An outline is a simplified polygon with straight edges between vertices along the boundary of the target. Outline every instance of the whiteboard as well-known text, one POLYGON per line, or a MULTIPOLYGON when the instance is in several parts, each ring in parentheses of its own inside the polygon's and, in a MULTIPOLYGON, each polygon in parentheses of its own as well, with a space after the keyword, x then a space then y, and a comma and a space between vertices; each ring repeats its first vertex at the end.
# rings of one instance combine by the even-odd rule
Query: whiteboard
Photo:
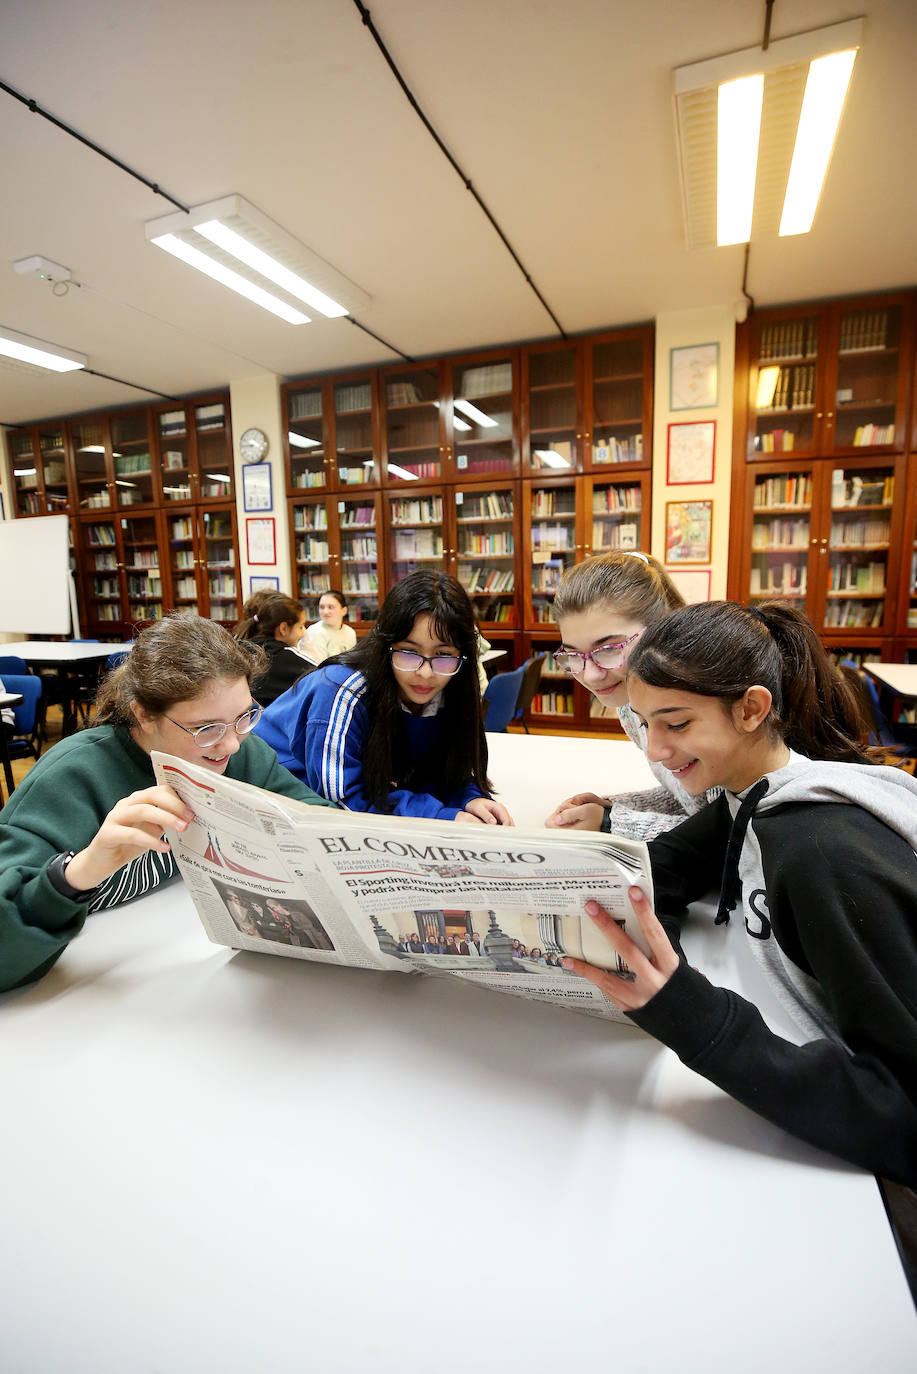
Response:
POLYGON ((69 634, 71 629, 70 589, 71 584, 67 515, 0 521, 0 631, 21 634, 69 634))

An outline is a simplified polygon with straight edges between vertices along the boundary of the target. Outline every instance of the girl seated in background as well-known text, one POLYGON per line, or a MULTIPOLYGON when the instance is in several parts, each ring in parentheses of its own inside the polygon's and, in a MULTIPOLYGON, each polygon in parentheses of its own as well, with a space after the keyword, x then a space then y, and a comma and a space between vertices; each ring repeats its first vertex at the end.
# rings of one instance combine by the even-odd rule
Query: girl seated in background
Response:
POLYGON ((354 810, 512 825, 508 811, 488 795, 486 743, 478 682, 473 611, 467 594, 458 582, 443 573, 419 570, 400 580, 385 599, 373 629, 353 650, 309 675, 267 709, 256 731, 275 750, 282 764, 328 799, 354 810))
POLYGON ((252 681, 254 694, 261 705, 266 706, 287 690, 305 673, 310 672, 315 665, 295 652, 305 633, 306 612, 298 602, 279 592, 257 592, 243 607, 243 617, 232 631, 236 638, 258 645, 267 657, 267 671, 252 681))
POLYGON ((917 781, 901 770, 864 763, 861 747, 843 725, 853 710, 846 685, 831 668, 814 629, 800 612, 774 601, 750 610, 729 602, 687 606, 646 630, 630 656, 627 682, 630 704, 645 734, 648 758, 667 767, 695 798, 721 786, 719 799, 649 843, 656 909, 670 917, 712 890, 720 889, 716 924, 742 946, 743 982, 753 1001, 713 984, 679 957, 677 922, 661 923, 636 887, 629 893, 652 954, 649 959, 595 902, 586 907, 635 975, 630 982, 572 959, 565 965, 587 977, 644 1029, 674 1050, 685 1064, 758 1113, 791 1133, 862 1167, 912 1187, 917 1181, 917 781))
POLYGON ((183 831, 193 815, 170 786, 156 786, 149 752, 157 749, 210 770, 303 801, 327 804, 278 764, 273 751, 251 733, 261 711, 251 694, 251 680, 266 664, 260 649, 239 644, 224 627, 196 616, 170 616, 142 630, 122 664, 105 677, 99 689, 94 726, 61 740, 39 759, 0 812, 0 991, 46 973, 91 912, 128 902, 178 874, 165 833, 183 831))
POLYGON ((354 629, 345 622, 348 612, 346 599, 340 590, 330 589, 321 596, 318 608, 319 620, 308 627, 305 649, 314 662, 321 663, 327 658, 346 652, 355 647, 357 639, 354 629))
MULTIPOLYGON (((645 751, 645 743, 636 718, 627 703, 626 677, 628 657, 645 629, 684 604, 683 598, 658 561, 640 552, 608 552, 576 565, 561 580, 553 602, 553 614, 562 638, 562 649, 553 656, 558 666, 581 682, 605 708, 615 709, 628 738, 645 751)), ((607 797, 584 791, 562 801, 544 823, 548 826, 599 830, 604 809, 611 807, 611 828, 614 833, 645 840, 675 825, 704 806, 711 797, 692 795, 664 764, 650 761, 650 766, 661 786, 641 792, 607 797)))

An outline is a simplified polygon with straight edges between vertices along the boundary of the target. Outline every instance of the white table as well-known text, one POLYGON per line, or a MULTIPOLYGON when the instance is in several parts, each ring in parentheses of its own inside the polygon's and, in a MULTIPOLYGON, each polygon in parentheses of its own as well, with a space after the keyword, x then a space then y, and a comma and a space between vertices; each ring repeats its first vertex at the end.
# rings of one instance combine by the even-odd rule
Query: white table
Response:
POLYGON ((917 701, 917 663, 894 663, 868 662, 863 665, 865 671, 880 684, 888 688, 902 701, 913 702, 917 701))
MULTIPOLYGON (((343 970, 216 948, 206 941, 182 886, 169 886, 139 903, 96 916, 42 983, 0 1000, 0 1229, 0 1368, 13 1374, 207 1374, 469 1374, 553 1374, 573 1370, 842 1374, 913 1369, 917 1353, 914 1312, 873 1179, 785 1136, 684 1069, 674 1056, 634 1030, 442 980, 343 970)), ((646 767, 630 743, 491 735, 491 776, 519 820, 532 821, 573 790, 637 784, 646 767)))
POLYGON ((129 652, 133 646, 132 640, 120 643, 104 643, 93 641, 62 641, 58 642, 26 640, 0 644, 0 656, 14 655, 24 659, 29 666, 36 668, 48 667, 56 669, 62 685, 63 707, 62 734, 69 734, 76 728, 76 711, 74 699, 69 690, 74 676, 78 677, 81 669, 98 660, 105 660, 113 653, 129 652))

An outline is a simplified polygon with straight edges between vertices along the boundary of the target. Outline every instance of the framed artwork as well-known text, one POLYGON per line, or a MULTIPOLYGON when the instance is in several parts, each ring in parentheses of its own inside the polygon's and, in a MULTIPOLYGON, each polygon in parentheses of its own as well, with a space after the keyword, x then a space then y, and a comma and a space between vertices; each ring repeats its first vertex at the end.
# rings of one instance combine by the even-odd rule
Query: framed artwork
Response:
POLYGON ((274 590, 279 591, 279 576, 255 575, 250 575, 250 595, 261 590, 274 590))
POLYGON ((247 560, 250 565, 276 565, 276 557, 275 518, 271 517, 245 519, 247 560))
POLYGON ((714 477, 716 421, 675 422, 668 424, 667 469, 667 483, 671 485, 712 483, 714 477))
POLYGON ((719 343, 701 344, 670 349, 670 410, 674 411, 714 407, 718 404, 718 367, 719 343))
POLYGON ((666 502, 666 535, 665 564, 700 564, 709 563, 711 559, 712 501, 666 502))
POLYGON ((272 481, 270 463, 250 463, 242 467, 243 501, 245 512, 272 510, 272 481))
POLYGON ((693 604, 710 601, 712 572, 709 570, 676 567, 667 570, 671 580, 680 592, 688 604, 693 604))

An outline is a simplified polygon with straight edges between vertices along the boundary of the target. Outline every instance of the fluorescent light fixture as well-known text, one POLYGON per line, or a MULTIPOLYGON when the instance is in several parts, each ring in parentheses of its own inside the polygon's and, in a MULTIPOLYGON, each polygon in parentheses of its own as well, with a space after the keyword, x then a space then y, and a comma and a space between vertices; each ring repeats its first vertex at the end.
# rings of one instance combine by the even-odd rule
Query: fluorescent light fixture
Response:
POLYGON ((419 480, 417 474, 411 472, 406 469, 395 464, 388 463, 387 470, 389 474, 405 480, 419 480))
POLYGON ((763 73, 720 84, 718 90, 717 131, 717 246, 748 242, 751 234, 764 82, 763 73))
POLYGON ((454 400, 454 406, 459 409, 469 418, 482 427, 498 427, 499 422, 484 413, 467 400, 458 398, 454 400))
POLYGON ((288 440, 291 446, 304 448, 317 447, 321 447, 320 442, 290 431, 288 434, 288 440))
POLYGON ((137 488, 138 484, 128 481, 119 479, 115 479, 115 484, 124 487, 137 488))
POLYGON ((570 460, 553 449, 538 449, 534 450, 535 456, 546 466, 552 468, 569 468, 571 464, 570 460))
POLYGON ((105 447, 102 445, 86 445, 78 448, 76 452, 89 453, 105 453, 105 447))
POLYGON ((0 326, 0 354, 25 363, 52 371, 62 373, 86 368, 88 360, 86 355, 65 350, 53 344, 42 341, 0 326))
POLYGON ((807 231, 811 227, 843 109, 856 55, 863 38, 864 20, 855 19, 771 42, 766 50, 754 47, 676 69, 675 74, 675 112, 683 206, 688 247, 703 248, 807 231))
POLYGON ((780 236, 807 233, 811 228, 835 140, 856 55, 856 48, 815 60, 810 64, 779 231, 780 236))
POLYGON ((234 195, 146 223, 145 234, 150 241, 257 304, 296 325, 311 321, 299 307, 303 302, 329 318, 341 317, 357 309, 365 310, 371 303, 366 293, 242 197, 234 195))
POLYGON ((14 476, 37 475, 37 469, 33 467, 34 468, 22 469, 14 469, 14 476))
POLYGON ((453 425, 455 429, 462 431, 471 431, 472 427, 468 422, 457 415, 453 412, 453 425))

